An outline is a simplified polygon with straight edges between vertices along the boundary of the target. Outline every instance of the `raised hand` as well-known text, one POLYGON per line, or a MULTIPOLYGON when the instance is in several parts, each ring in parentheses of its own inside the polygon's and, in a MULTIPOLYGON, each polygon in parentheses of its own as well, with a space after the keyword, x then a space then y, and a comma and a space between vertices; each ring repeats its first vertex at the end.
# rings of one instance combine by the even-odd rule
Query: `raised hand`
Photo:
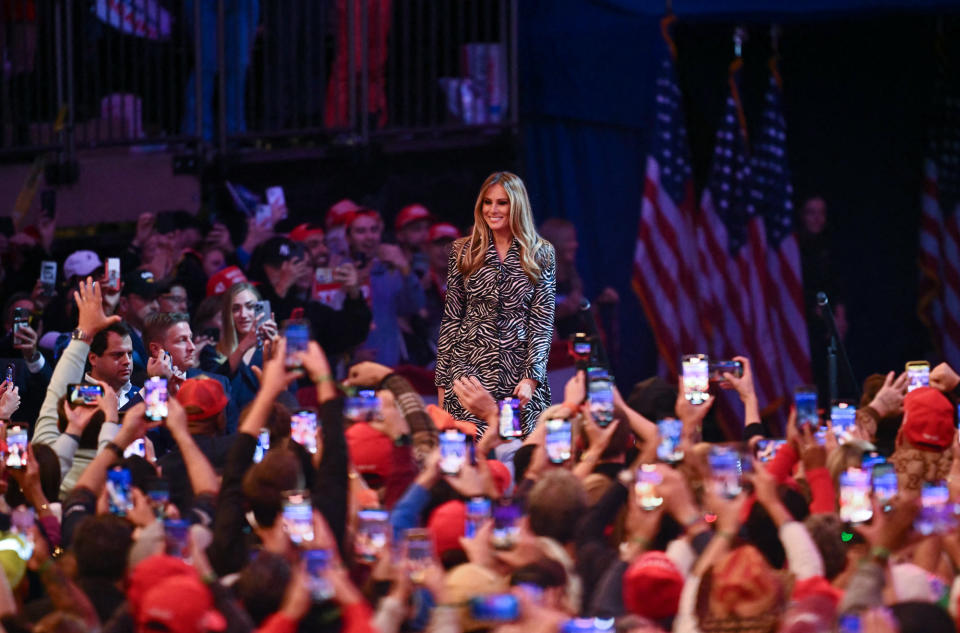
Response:
POLYGON ((78 327, 83 333, 88 344, 96 334, 112 324, 121 321, 121 317, 116 315, 107 317, 103 308, 103 299, 100 284, 94 281, 89 275, 85 281, 80 282, 78 291, 73 295, 78 308, 78 327))
MULTIPOLYGON (((880 389, 874 397, 869 406, 873 408, 881 418, 897 415, 903 413, 903 399, 906 394, 909 381, 908 374, 904 372, 894 380, 894 371, 889 371, 880 389)), ((931 385, 933 382, 933 374, 931 374, 931 385)))

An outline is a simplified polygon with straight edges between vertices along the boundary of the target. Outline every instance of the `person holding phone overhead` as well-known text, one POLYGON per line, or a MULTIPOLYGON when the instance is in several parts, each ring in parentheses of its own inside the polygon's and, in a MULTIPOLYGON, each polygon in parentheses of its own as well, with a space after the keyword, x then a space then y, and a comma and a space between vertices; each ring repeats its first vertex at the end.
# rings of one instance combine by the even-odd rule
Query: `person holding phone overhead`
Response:
POLYGON ((457 240, 452 247, 448 269, 448 286, 439 337, 435 382, 441 406, 456 419, 476 421, 481 432, 487 425, 467 412, 457 396, 455 386, 461 381, 474 377, 498 401, 511 397, 519 400, 524 436, 532 431, 539 415, 551 402, 546 366, 554 326, 555 254, 553 246, 537 234, 526 189, 521 179, 510 172, 495 172, 485 180, 475 203, 473 227, 468 237, 457 240))

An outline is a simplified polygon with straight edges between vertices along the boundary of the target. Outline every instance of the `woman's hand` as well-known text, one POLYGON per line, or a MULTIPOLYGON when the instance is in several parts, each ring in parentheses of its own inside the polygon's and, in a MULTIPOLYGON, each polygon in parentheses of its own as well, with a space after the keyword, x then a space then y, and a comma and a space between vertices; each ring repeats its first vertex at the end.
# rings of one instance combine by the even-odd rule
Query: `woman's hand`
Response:
POLYGON ((529 403, 532 398, 534 391, 538 385, 537 381, 530 378, 523 378, 517 385, 513 391, 513 394, 520 402, 521 407, 525 407, 529 403))
POLYGON ((0 396, 0 420, 9 420, 12 415, 20 406, 20 397, 18 387, 11 385, 4 380, 2 390, 2 396, 0 396))

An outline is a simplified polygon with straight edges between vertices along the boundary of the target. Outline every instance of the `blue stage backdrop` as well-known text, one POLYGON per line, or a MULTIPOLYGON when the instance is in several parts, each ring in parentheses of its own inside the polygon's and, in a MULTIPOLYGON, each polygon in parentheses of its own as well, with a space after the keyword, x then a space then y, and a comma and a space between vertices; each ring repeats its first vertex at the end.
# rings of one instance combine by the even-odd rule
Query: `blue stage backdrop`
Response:
MULTIPOLYGON (((726 68, 733 55, 731 36, 734 25, 746 22, 744 101, 749 123, 757 117, 771 48, 768 33, 770 19, 784 23, 780 46, 789 155, 797 194, 821 193, 829 204, 833 255, 851 290, 846 298, 851 328, 847 342, 859 380, 873 371, 895 368, 928 350, 926 336, 916 318, 916 243, 925 125, 933 95, 935 9, 957 3, 844 0, 786 3, 777 0, 675 1, 679 73, 699 195, 709 163, 727 79, 726 68)), ((590 295, 611 284, 620 292, 623 358, 617 372, 621 389, 656 372, 656 351, 641 308, 629 285, 641 201, 648 129, 651 123, 662 3, 621 0, 523 0, 520 5, 520 96, 523 171, 538 219, 561 216, 577 224, 580 244, 579 267, 590 295)))

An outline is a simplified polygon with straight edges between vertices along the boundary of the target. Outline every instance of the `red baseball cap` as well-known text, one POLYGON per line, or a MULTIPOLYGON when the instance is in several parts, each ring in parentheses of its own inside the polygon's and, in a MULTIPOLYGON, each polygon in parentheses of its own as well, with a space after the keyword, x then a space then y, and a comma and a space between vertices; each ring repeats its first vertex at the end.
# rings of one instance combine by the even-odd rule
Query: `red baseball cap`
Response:
POLYGON ((378 220, 382 223, 382 219, 378 211, 371 209, 362 208, 351 212, 344 217, 342 224, 349 229, 356 220, 362 217, 371 217, 378 220))
POLYGON ((345 220, 347 215, 360 209, 361 207, 351 199, 342 199, 330 207, 327 212, 325 219, 325 223, 327 227, 339 226, 345 224, 345 220))
POLYGON ((313 223, 302 223, 289 232, 288 237, 291 241, 298 242, 303 242, 314 236, 324 237, 324 230, 320 226, 313 223))
POLYGON ((225 631, 227 624, 224 616, 214 608, 213 596, 210 590, 195 573, 174 576, 156 583, 146 592, 136 621, 138 631, 149 630, 163 630, 172 633, 201 633, 213 631, 225 631))
POLYGON ((192 567, 180 559, 166 555, 154 555, 143 560, 134 567, 130 574, 126 593, 133 617, 137 619, 146 595, 152 587, 166 579, 181 575, 195 573, 192 567))
POLYGON ((236 266, 230 266, 219 271, 209 278, 207 283, 206 292, 207 297, 221 294, 230 289, 233 285, 248 281, 242 270, 236 266))
POLYGON ((432 220, 432 215, 426 207, 418 203, 414 203, 403 207, 395 220, 395 230, 398 231, 408 224, 421 220, 432 220))
POLYGON ((225 393, 222 385, 218 380, 202 376, 185 380, 179 390, 176 397, 187 413, 188 421, 204 420, 215 416, 225 408, 229 400, 225 393))
POLYGON ((447 551, 461 548, 459 538, 465 535, 466 507, 462 501, 454 500, 445 503, 437 507, 430 516, 426 527, 432 534, 437 555, 441 555, 447 551))
POLYGON ((429 230, 428 235, 428 241, 432 242, 443 239, 455 240, 461 237, 459 230, 452 224, 444 222, 440 222, 432 225, 429 230))
POLYGON ((512 480, 510 472, 506 465, 497 460, 487 460, 486 463, 496 486, 502 496, 510 486, 512 480))
POLYGON ((941 451, 949 447, 955 432, 955 417, 953 405, 943 393, 932 387, 919 387, 908 393, 903 400, 904 414, 902 429, 905 438, 912 444, 921 449, 941 451))
POLYGON ((643 554, 628 567, 623 576, 622 586, 624 605, 631 613, 655 620, 660 620, 677 614, 681 592, 684 584, 684 578, 676 566, 662 551, 650 551, 643 554))
POLYGON ((385 478, 392 473, 393 451, 394 447, 392 439, 384 433, 363 422, 354 423, 346 432, 345 435, 351 460, 358 472, 362 474, 374 474, 385 478))

